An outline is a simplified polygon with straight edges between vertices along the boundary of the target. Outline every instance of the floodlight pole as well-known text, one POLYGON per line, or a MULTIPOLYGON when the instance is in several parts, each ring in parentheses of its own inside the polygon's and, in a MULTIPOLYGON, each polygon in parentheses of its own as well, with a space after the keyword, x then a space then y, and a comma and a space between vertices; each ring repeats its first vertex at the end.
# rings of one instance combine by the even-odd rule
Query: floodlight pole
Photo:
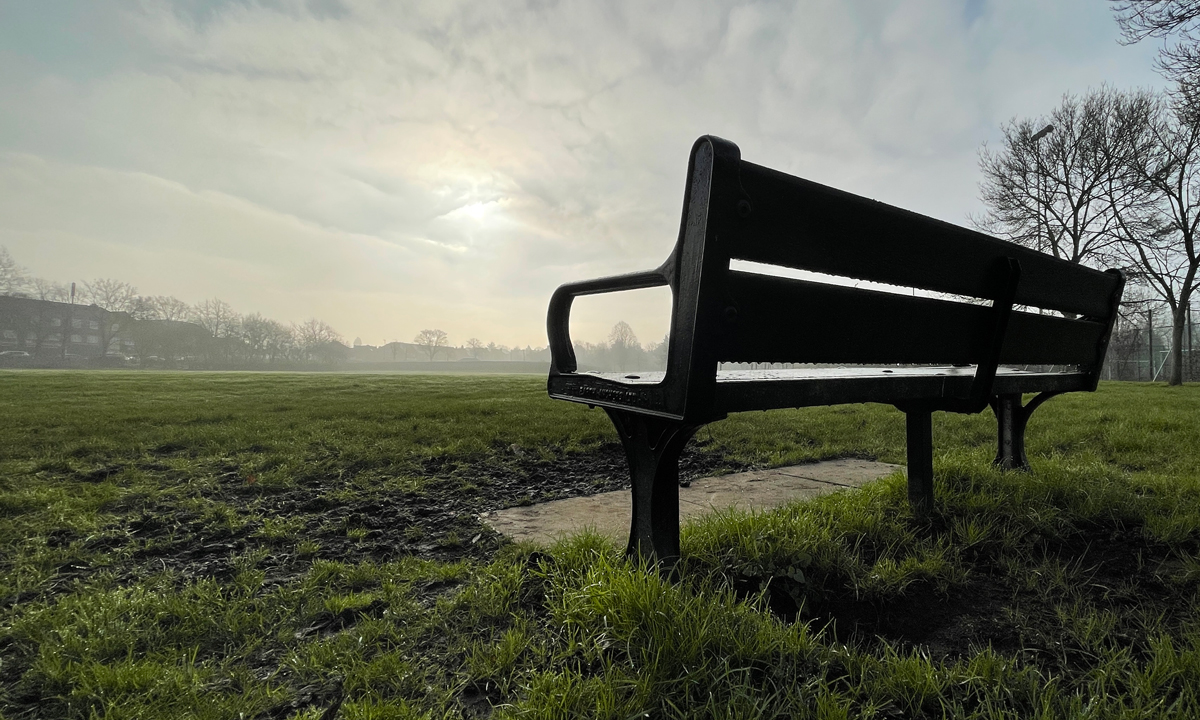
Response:
POLYGON ((1039 238, 1044 227, 1048 249, 1051 244, 1048 219, 1046 217, 1046 207, 1047 201, 1044 196, 1045 189, 1041 155, 1040 150, 1040 142, 1042 138, 1054 131, 1054 125, 1048 124, 1036 133, 1031 138, 1035 145, 1035 151, 1038 173, 1039 195, 1039 214, 1038 218, 1039 222, 1038 232, 1039 238))

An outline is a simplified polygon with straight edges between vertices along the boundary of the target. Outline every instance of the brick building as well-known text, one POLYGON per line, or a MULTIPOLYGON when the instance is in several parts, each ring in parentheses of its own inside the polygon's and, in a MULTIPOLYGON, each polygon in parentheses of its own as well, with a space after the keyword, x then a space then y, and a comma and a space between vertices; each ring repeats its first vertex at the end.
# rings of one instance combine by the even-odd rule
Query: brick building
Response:
POLYGON ((129 332, 131 317, 126 313, 113 313, 94 305, 85 305, 0 295, 0 351, 11 350, 25 351, 34 356, 46 358, 77 356, 84 358, 96 358, 108 355, 129 355, 135 352, 135 344, 129 332))

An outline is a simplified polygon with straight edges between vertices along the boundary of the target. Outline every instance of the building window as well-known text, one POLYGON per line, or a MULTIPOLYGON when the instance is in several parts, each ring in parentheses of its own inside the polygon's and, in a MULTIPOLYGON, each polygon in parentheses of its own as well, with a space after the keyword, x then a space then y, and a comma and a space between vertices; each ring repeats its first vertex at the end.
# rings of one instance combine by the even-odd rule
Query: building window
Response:
POLYGON ((99 344, 100 338, 95 335, 87 335, 87 342, 90 344, 99 344))
POLYGON ((77 329, 82 329, 82 320, 77 318, 76 318, 71 320, 72 328, 77 329))
POLYGON ((131 347, 135 344, 133 340, 128 339, 124 339, 122 342, 123 345, 127 347, 131 347))
POLYGON ((53 333, 48 336, 47 341, 54 343, 60 343, 62 338, 61 333, 53 333))
POLYGON ((3 335, 4 339, 12 341, 17 339, 17 333, 12 330, 4 330, 3 335))
POLYGON ((82 337, 77 334, 72 334, 70 337, 70 341, 74 343, 82 343, 83 341, 82 337))
POLYGON ((60 327, 62 324, 62 319, 60 318, 53 318, 51 322, 51 326, 54 327, 60 327))
POLYGON ((99 330, 99 324, 97 320, 92 320, 88 322, 89 329, 94 330, 99 330))

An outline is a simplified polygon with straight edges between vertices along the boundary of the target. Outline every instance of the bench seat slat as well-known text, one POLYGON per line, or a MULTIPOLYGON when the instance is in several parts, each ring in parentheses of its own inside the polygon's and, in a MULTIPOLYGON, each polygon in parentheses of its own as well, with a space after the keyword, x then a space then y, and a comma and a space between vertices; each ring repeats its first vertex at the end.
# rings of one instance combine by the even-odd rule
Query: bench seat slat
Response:
MULTIPOLYGON (((722 370, 716 373, 716 400, 719 410, 724 413, 740 411, 870 402, 892 403, 963 395, 969 388, 975 373, 975 367, 934 366, 914 367, 890 366, 850 366, 760 370, 722 370)), ((636 372, 632 373, 588 373, 554 379, 550 384, 550 395, 556 398, 621 409, 643 410, 641 398, 652 398, 666 375, 662 372, 636 372)), ((1089 389, 1091 380, 1087 373, 1070 371, 1036 372, 1001 366, 998 370, 993 389, 996 394, 1059 392, 1089 389)))
POLYGON ((1110 298, 1120 281, 1116 276, 1068 262, 976 232, 886 204, 742 161, 740 180, 754 210, 740 223, 738 237, 729 250, 734 258, 872 281, 962 295, 983 296, 995 258, 1014 257, 1021 265, 1021 278, 1015 303, 1102 318, 1111 314, 1110 298))
MULTIPOLYGON (((736 316, 730 320, 718 348, 719 360, 730 362, 972 364, 980 362, 988 350, 991 310, 989 306, 868 290, 734 271, 726 274, 725 289, 736 316)), ((1093 365, 1105 325, 1091 321, 1017 312, 1011 315, 1000 359, 1001 363, 1093 365)))

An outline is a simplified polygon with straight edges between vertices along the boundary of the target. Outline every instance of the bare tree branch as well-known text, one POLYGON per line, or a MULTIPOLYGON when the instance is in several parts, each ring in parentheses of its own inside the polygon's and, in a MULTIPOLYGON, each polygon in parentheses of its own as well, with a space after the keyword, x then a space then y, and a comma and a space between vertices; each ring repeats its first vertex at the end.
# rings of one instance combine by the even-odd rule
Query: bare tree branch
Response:
POLYGON ((1112 210, 1114 178, 1123 171, 1123 155, 1128 152, 1130 131, 1119 109, 1137 96, 1102 87, 1083 96, 1065 95, 1059 106, 1047 116, 1011 121, 1002 127, 1003 145, 997 152, 984 147, 980 154, 982 200, 988 209, 982 218, 973 219, 979 228, 1018 243, 1076 263, 1100 264, 1113 255, 1115 217, 1112 210))
POLYGON ((1194 94, 1200 90, 1200 0, 1112 0, 1114 12, 1126 43, 1131 44, 1150 38, 1164 40, 1157 62, 1161 73, 1179 84, 1181 92, 1194 94), (1167 42, 1172 38, 1177 40, 1173 43, 1167 42))

